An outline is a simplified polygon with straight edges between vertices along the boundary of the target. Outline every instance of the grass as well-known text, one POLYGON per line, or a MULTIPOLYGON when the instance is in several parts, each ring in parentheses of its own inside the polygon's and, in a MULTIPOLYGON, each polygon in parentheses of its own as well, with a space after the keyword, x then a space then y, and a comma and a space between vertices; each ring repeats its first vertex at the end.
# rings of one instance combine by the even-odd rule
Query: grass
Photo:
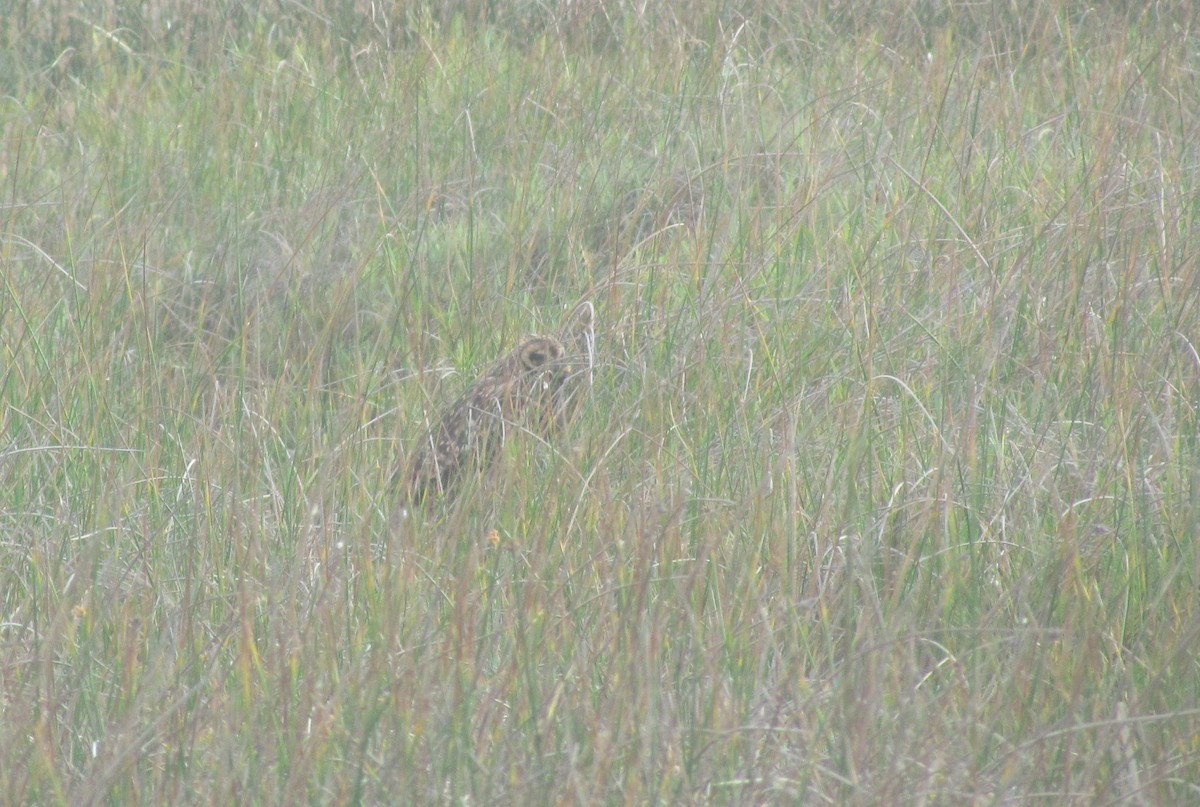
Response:
POLYGON ((1049 2, 938 7, 890 2, 861 17, 839 4, 766 3, 750 18, 722 4, 465 4, 395 15, 324 2, 255 13, 236 3, 183 12, 166 3, 86 9, 54 1, 14 6, 0 53, 0 801, 9 804, 688 804, 1182 804, 1200 800, 1200 462, 1196 403, 1200 398, 1200 91, 1194 15, 1182 10, 1049 2), (561 441, 510 444, 497 474, 390 527, 392 471, 432 415, 525 333, 547 331, 583 299, 596 305, 598 350, 590 401, 561 441))

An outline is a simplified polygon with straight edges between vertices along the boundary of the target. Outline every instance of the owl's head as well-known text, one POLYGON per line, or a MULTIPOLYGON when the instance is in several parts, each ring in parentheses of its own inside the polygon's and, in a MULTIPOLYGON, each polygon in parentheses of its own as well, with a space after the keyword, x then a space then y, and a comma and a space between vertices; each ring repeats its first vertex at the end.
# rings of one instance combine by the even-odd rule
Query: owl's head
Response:
POLYGON ((519 365, 523 372, 533 372, 544 368, 549 365, 562 359, 565 351, 561 343, 552 337, 531 336, 525 339, 517 349, 517 354, 519 365))

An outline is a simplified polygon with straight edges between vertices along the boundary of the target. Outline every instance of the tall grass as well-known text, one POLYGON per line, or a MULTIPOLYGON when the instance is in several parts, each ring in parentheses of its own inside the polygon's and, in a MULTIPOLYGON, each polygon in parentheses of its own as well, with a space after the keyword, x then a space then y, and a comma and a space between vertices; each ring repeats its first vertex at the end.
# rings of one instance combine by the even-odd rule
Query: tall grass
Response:
POLYGON ((404 8, 328 3, 255 11, 242 4, 80 8, 54 1, 12 4, 0 69, 0 801, 9 804, 547 803, 1182 804, 1200 800, 1200 470, 1196 403, 1200 398, 1200 90, 1194 14, 1162 6, 884 4, 871 16, 840 4, 767 3, 745 16, 725 4, 475 3, 404 8), (559 441, 512 440, 495 472, 399 520, 390 476, 439 410, 524 333, 549 331, 582 299, 596 305, 598 345, 589 402, 559 441))

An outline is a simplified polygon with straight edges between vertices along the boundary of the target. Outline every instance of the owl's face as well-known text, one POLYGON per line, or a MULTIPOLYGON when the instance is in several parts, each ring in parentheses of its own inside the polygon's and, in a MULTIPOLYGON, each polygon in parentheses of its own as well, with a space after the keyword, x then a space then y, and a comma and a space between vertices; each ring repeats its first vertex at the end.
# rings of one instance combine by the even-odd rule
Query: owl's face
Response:
POLYGON ((560 361, 564 354, 564 348, 558 340, 548 337, 529 337, 521 345, 518 350, 519 363, 524 372, 532 372, 543 368, 550 363, 560 361))
POLYGON ((525 339, 516 350, 516 366, 519 379, 518 386, 526 400, 516 400, 512 402, 514 410, 544 406, 548 403, 548 395, 553 396, 562 384, 565 376, 569 371, 564 361, 565 349, 559 341, 551 337, 533 336, 525 339))

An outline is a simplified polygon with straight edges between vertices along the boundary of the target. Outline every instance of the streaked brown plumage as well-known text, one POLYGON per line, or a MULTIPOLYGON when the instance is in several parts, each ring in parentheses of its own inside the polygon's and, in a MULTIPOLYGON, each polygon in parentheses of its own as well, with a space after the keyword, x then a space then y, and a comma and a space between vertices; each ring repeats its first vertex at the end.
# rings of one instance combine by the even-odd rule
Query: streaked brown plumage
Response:
POLYGON ((406 471, 402 496, 405 504, 417 505, 430 495, 452 491, 465 474, 485 471, 495 460, 506 439, 516 432, 527 431, 547 439, 578 411, 584 396, 573 364, 586 352, 588 368, 591 362, 592 305, 586 302, 572 314, 570 325, 561 331, 569 347, 552 336, 529 336, 478 379, 445 412, 416 448, 406 471))
POLYGON ((565 350, 555 338, 535 336, 526 339, 473 384, 444 414, 418 448, 408 474, 408 499, 415 505, 431 494, 451 490, 465 471, 487 469, 510 432, 519 429, 527 429, 543 436, 548 435, 554 424, 554 397, 561 383, 563 367, 559 364, 565 350))

